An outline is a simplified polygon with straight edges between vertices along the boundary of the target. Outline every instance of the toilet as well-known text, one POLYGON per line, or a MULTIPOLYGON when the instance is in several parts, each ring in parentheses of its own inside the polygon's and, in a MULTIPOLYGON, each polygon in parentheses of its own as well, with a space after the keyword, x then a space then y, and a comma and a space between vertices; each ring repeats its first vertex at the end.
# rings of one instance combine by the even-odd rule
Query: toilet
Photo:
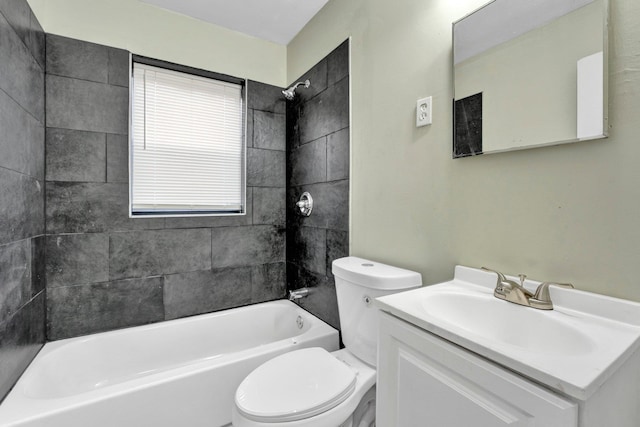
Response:
POLYGON ((232 416, 233 427, 370 427, 375 425, 375 393, 378 325, 377 310, 372 302, 374 298, 422 286, 421 275, 415 272, 355 257, 346 257, 333 261, 332 270, 334 276, 343 341, 345 348, 331 353, 321 348, 308 348, 287 353, 268 361, 249 374, 237 388, 232 416))

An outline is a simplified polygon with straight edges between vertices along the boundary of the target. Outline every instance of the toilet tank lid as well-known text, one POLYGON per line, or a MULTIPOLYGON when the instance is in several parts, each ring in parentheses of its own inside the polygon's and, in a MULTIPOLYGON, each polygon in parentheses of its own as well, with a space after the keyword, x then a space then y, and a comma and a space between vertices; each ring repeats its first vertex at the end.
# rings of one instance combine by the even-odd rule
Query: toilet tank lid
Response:
POLYGON ((422 284, 421 274, 416 272, 356 257, 351 256, 334 260, 332 264, 332 271, 334 276, 359 285, 375 289, 390 290, 406 289, 418 287, 422 284))

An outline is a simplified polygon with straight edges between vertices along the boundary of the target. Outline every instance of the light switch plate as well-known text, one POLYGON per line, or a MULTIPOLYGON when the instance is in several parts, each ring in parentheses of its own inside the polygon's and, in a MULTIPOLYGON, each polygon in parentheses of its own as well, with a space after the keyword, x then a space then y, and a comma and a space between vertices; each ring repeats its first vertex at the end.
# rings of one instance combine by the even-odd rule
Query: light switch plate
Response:
POLYGON ((417 100, 416 113, 416 127, 419 127, 432 124, 432 97, 431 96, 417 100))

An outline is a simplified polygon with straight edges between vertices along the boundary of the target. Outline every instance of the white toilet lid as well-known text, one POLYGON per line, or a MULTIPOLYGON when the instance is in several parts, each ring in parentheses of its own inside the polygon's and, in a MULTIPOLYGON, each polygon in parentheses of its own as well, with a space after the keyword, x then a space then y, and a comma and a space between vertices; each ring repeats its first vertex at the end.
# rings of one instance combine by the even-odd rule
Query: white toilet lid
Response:
POLYGON ((287 353, 270 360, 256 369, 245 378, 236 391, 235 401, 238 411, 246 417, 255 421, 274 422, 294 421, 311 417, 331 409, 344 401, 353 393, 356 383, 356 375, 354 370, 322 348, 308 348, 287 353))

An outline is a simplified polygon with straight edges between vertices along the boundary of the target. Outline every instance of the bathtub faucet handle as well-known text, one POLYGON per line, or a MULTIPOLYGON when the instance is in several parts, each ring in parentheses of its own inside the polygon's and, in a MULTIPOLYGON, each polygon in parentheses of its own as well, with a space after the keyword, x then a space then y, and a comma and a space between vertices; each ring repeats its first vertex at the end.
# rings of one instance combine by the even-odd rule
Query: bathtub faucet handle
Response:
POLYGON ((300 299, 307 296, 309 293, 309 289, 307 288, 300 288, 302 289, 290 290, 289 293, 289 300, 292 301, 296 302, 300 299))

